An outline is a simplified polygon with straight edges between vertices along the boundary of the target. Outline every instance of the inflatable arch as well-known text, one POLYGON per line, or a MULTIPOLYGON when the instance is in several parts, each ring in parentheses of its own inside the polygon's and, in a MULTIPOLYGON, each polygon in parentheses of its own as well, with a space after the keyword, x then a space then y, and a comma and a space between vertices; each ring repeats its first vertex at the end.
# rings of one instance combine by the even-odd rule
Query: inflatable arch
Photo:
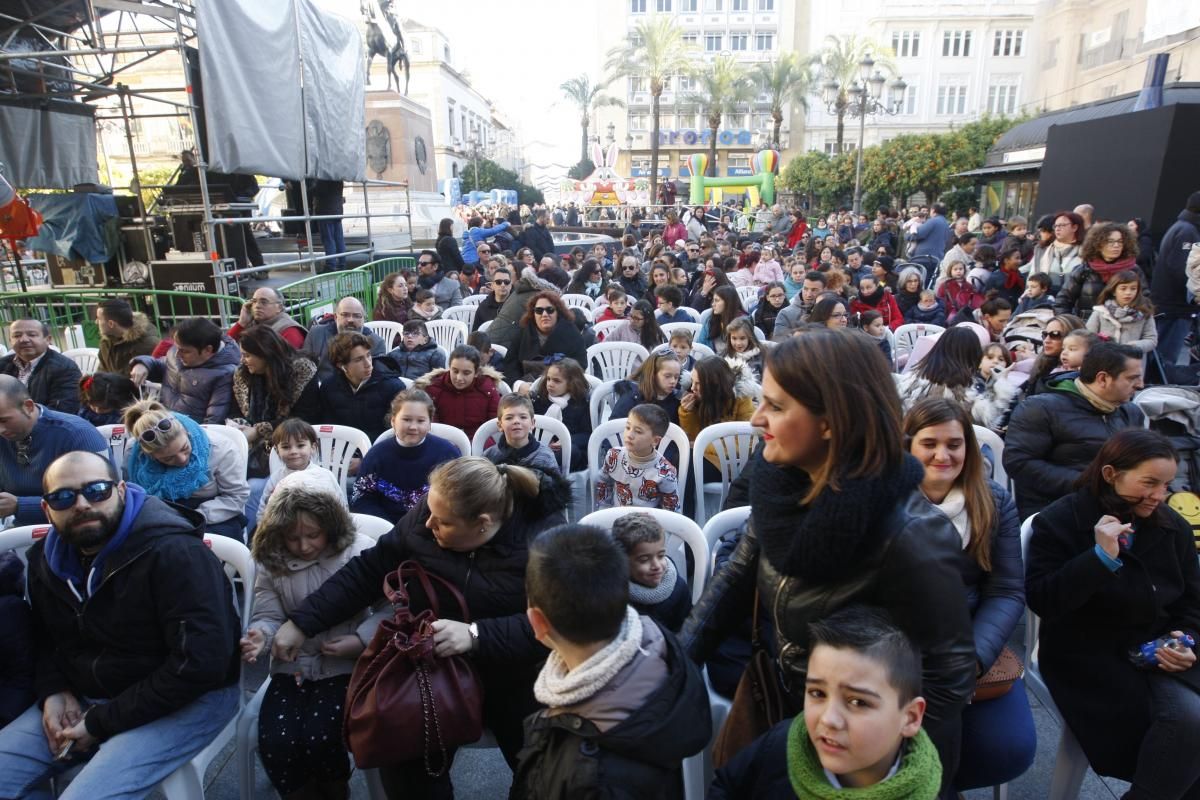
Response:
POLYGON ((776 150, 762 150, 753 157, 754 174, 749 176, 711 177, 705 175, 708 165, 708 155, 704 153, 694 153, 687 159, 691 175, 689 205, 703 205, 709 197, 713 203, 719 203, 723 189, 747 191, 752 206, 757 206, 760 200, 771 206, 775 200, 775 179, 780 160, 780 153, 776 150))

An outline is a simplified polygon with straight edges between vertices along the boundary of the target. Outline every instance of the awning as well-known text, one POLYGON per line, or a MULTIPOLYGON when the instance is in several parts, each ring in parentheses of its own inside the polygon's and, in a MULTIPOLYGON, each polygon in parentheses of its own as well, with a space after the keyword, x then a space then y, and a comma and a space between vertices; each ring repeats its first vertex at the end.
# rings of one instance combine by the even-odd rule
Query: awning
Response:
POLYGON ((988 167, 984 167, 955 174, 955 177, 973 177, 988 176, 1033 171, 1039 170, 1043 162, 1037 161, 1012 164, 997 165, 988 167))

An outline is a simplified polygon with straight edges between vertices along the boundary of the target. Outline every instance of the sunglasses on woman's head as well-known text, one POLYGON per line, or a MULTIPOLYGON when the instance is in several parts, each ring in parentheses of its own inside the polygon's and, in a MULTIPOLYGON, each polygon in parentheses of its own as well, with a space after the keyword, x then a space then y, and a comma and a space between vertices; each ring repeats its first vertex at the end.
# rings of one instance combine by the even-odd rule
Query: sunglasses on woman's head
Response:
POLYGON ((174 422, 172 418, 168 417, 161 420, 155 425, 142 432, 140 436, 141 441, 149 443, 157 440, 164 434, 168 432, 172 429, 174 422))
POLYGON ((91 482, 77 489, 73 488, 60 489, 43 495, 43 499, 52 510, 61 511, 68 509, 75 505, 78 496, 82 494, 85 500, 90 504, 94 504, 106 501, 111 497, 114 485, 113 480, 100 480, 91 482))

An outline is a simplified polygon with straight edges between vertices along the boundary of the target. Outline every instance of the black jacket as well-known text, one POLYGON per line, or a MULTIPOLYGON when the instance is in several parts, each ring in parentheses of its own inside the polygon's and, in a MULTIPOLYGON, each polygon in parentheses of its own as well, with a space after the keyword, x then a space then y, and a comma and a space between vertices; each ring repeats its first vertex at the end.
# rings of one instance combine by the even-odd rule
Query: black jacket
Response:
POLYGON ((25 598, 25 577, 24 565, 15 553, 0 553, 0 642, 4 643, 0 651, 0 728, 23 714, 34 700, 34 646, 32 636, 32 615, 25 598))
MULTIPOLYGON (((1085 319, 1090 315, 1092 307, 1096 304, 1097 298, 1108 282, 1086 262, 1075 267, 1065 280, 1055 300, 1055 310, 1057 314, 1073 314, 1085 319)), ((1144 287, 1147 283, 1146 278, 1135 264, 1132 271, 1138 274, 1140 285, 1144 287)))
POLYGON ((691 588, 682 574, 678 572, 676 582, 671 593, 665 600, 654 604, 642 604, 630 599, 630 604, 640 613, 655 620, 660 626, 674 633, 678 633, 692 608, 691 595, 691 588))
MULTIPOLYGON (((421 499, 374 547, 353 558, 289 615, 291 619, 308 637, 324 630, 382 599, 383 579, 405 560, 417 560, 429 572, 452 582, 464 595, 473 621, 478 623, 480 637, 473 658, 481 664, 480 674, 485 683, 512 671, 525 671, 532 686, 532 677, 548 652, 534 637, 526 615, 525 574, 529 542, 542 531, 558 523, 560 518, 545 519, 532 510, 530 503, 516 500, 513 514, 489 542, 469 554, 441 548, 425 525, 430 514, 426 497, 421 499)), ((462 620, 462 614, 452 596, 439 594, 440 618, 462 620)), ((430 606, 419 585, 409 586, 413 611, 420 611, 430 606)))
POLYGON ((629 298, 630 307, 640 299, 653 300, 646 274, 639 270, 634 279, 627 279, 623 272, 619 272, 614 283, 625 291, 629 298))
POLYGON ((1196 305, 1188 303, 1186 287, 1187 279, 1185 268, 1190 245, 1200 241, 1200 213, 1184 209, 1163 236, 1154 268, 1154 282, 1151 288, 1151 298, 1156 311, 1172 315, 1188 314, 1196 311, 1196 305))
POLYGON ((373 359, 374 368, 370 377, 355 392, 343 372, 337 371, 331 378, 320 385, 321 415, 321 423, 347 425, 362 430, 372 442, 385 430, 389 428, 388 416, 392 399, 405 388, 398 376, 393 362, 387 355, 373 359))
POLYGON ((1120 430, 1142 427, 1144 414, 1134 403, 1125 403, 1111 414, 1104 415, 1088 402, 1074 387, 1072 375, 1049 383, 1049 390, 1021 402, 1012 414, 1006 434, 1003 461, 1006 472, 1012 477, 1020 516, 1024 519, 1072 491, 1074 482, 1108 439, 1120 430))
MULTIPOLYGON (((663 684, 623 721, 602 733, 590 719, 568 712, 551 715, 538 711, 525 722, 525 742, 514 777, 514 796, 530 800, 576 800, 580 798, 683 798, 679 771, 682 760, 704 749, 711 735, 711 720, 706 689, 696 667, 689 663, 685 653, 672 634, 660 626, 666 645, 667 677, 663 684)), ((655 624, 643 616, 643 625, 655 624)))
POLYGON ((629 413, 635 406, 646 402, 650 402, 660 407, 666 412, 671 423, 679 425, 679 407, 681 394, 678 390, 662 400, 656 400, 648 401, 643 398, 635 382, 627 380, 617 382, 614 386, 614 391, 617 396, 610 415, 610 419, 620 419, 628 417, 629 413))
MULTIPOLYGON (((53 350, 47 350, 32 372, 27 385, 29 394, 35 402, 53 410, 69 414, 77 414, 80 406, 79 395, 79 383, 82 376, 81 371, 74 361, 53 350)), ((16 377, 20 371, 15 361, 15 352, 0 358, 0 373, 16 377)))
MULTIPOLYGON (((1029 607, 1042 617, 1040 640, 1040 668, 1056 704, 1098 774, 1130 779, 1150 720, 1149 674, 1128 661, 1124 652, 1176 629, 1200 639, 1200 572, 1190 525, 1164 504, 1157 513, 1162 518, 1137 519, 1131 548, 1120 552, 1122 568, 1110 572, 1095 552, 1094 524, 1106 513, 1095 497, 1079 490, 1049 505, 1034 519, 1026 569, 1026 594, 1029 607)), ((1200 669, 1194 666, 1183 673, 1167 673, 1154 669, 1156 680, 1179 679, 1200 692, 1200 669)))
POLYGON ((108 700, 92 708, 86 718, 88 732, 102 740, 158 719, 189 704, 207 692, 236 683, 240 672, 239 622, 222 564, 202 542, 204 518, 197 512, 167 504, 155 497, 146 497, 126 540, 106 559, 103 576, 90 597, 82 604, 64 581, 52 573, 44 557, 44 539, 29 549, 29 586, 38 645, 35 687, 39 700, 68 689, 78 696, 108 700))
POLYGON ((483 323, 494 320, 499 310, 503 304, 496 301, 494 293, 488 293, 482 301, 476 305, 476 309, 471 328, 472 332, 476 331, 483 323))
POLYGON ((436 242, 435 249, 441 262, 439 272, 444 272, 453 270, 461 272, 465 264, 456 238, 452 235, 439 237, 436 242))
POLYGON ((540 376, 544 370, 543 358, 558 353, 575 360, 587 370, 587 346, 573 319, 559 319, 543 345, 539 340, 534 320, 518 328, 519 333, 516 341, 509 349, 501 364, 501 371, 509 385, 518 380, 540 376))
POLYGON ((555 246, 551 232, 545 226, 534 223, 525 227, 519 237, 519 241, 522 245, 530 248, 534 254, 535 263, 548 253, 552 255, 555 251, 555 246))

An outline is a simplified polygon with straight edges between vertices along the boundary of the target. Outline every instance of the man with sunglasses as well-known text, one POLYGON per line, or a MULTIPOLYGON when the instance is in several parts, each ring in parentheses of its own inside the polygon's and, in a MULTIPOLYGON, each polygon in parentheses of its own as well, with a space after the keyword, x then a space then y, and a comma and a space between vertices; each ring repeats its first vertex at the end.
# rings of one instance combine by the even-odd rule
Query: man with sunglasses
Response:
POLYGON ((16 515, 16 525, 38 524, 46 521, 40 502, 41 489, 40 478, 48 466, 62 454, 73 451, 89 451, 107 456, 108 446, 95 427, 76 415, 57 412, 33 401, 26 386, 14 377, 0 374, 0 518, 16 515))
MULTIPOLYGON (((434 250, 422 250, 418 257, 418 286, 433 293, 436 305, 442 310, 460 304, 462 299, 462 287, 458 281, 442 271, 440 257, 434 250)), ((478 265, 481 254, 472 249, 477 260, 466 264, 478 265)), ((486 249, 483 255, 487 254, 486 249)))
POLYGON ((71 451, 52 462, 43 474, 41 503, 52 525, 48 535, 28 549, 28 582, 37 652, 35 686, 38 702, 0 732, 0 797, 24 797, 46 778, 82 764, 67 793, 73 797, 143 796, 210 742, 235 715, 238 707, 239 622, 222 564, 203 543, 203 518, 198 512, 172 507, 133 484, 122 483, 108 459, 93 453, 71 451))

